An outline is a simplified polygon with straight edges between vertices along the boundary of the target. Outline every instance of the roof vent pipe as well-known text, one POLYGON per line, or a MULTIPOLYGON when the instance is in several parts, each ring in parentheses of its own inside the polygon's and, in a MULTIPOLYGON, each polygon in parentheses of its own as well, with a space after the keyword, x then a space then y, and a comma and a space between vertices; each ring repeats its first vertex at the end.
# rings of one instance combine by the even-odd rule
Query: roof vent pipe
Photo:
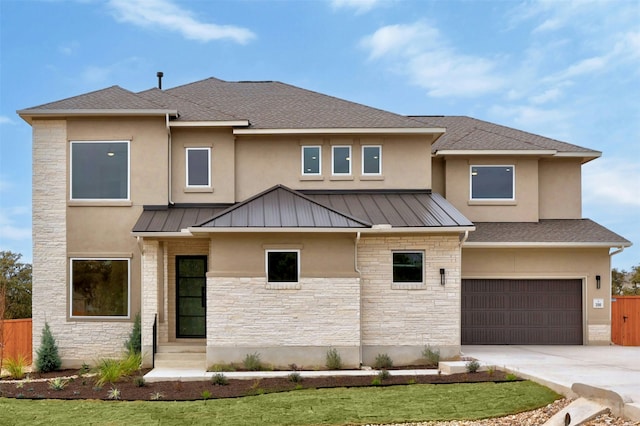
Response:
POLYGON ((158 89, 162 90, 162 82, 163 72, 159 71, 161 72, 157 72, 158 82, 158 89))

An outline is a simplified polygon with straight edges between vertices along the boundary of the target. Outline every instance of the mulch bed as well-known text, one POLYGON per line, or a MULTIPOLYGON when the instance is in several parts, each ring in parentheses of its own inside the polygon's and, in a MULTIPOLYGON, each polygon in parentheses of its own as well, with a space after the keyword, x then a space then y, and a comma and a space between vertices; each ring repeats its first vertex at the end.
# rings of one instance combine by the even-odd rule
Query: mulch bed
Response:
MULTIPOLYGON (((212 380, 204 381, 174 381, 147 383, 142 387, 134 378, 128 378, 113 384, 107 384, 100 388, 95 387, 95 377, 87 376, 77 376, 78 370, 66 370, 44 374, 32 373, 30 379, 19 384, 5 379, 0 381, 0 397, 35 399, 84 399, 107 400, 113 395, 112 389, 118 389, 120 400, 152 400, 175 401, 241 397, 266 393, 290 391, 296 389, 372 386, 372 382, 376 376, 367 376, 353 377, 337 376, 317 378, 304 378, 297 383, 285 378, 267 378, 251 380, 229 379, 227 385, 215 385, 212 380), (62 390, 54 390, 49 387, 51 378, 73 376, 62 390), (204 397, 208 391, 210 396, 204 397)), ((418 384, 440 384, 508 381, 504 372, 495 371, 490 374, 486 372, 467 373, 443 375, 415 376, 411 375, 393 376, 383 380, 379 386, 418 384)), ((148 371, 142 370, 140 377, 148 371)))

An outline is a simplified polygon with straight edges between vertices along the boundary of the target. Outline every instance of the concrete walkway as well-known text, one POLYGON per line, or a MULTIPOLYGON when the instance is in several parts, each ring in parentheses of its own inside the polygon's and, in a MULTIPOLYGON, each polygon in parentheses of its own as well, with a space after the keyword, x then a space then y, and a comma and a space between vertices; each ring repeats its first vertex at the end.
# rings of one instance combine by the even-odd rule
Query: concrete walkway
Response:
POLYGON ((640 421, 640 347, 602 346, 462 346, 463 356, 476 358, 482 363, 511 371, 522 377, 531 379, 547 386, 564 395, 571 397, 582 397, 600 401, 609 406, 614 414, 636 421, 640 421))

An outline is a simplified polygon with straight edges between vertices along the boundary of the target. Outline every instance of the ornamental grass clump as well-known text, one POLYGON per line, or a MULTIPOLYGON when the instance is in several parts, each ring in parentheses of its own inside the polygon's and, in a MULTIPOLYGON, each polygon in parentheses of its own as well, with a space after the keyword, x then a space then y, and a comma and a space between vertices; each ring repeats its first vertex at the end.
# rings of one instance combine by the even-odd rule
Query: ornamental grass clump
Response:
POLYGON ((54 337, 47 322, 46 321, 43 329, 40 346, 37 351, 36 367, 37 371, 44 373, 52 371, 59 370, 62 364, 61 359, 58 353, 58 348, 54 337))
POLYGON ((14 358, 10 358, 6 359, 4 367, 9 373, 12 378, 18 380, 22 379, 26 374, 25 370, 27 365, 27 361, 26 357, 22 355, 18 355, 18 357, 14 358))
POLYGON ((243 361, 243 365, 246 370, 251 371, 261 371, 263 368, 259 353, 255 352, 252 354, 246 354, 246 355, 243 361))
POLYGON ((374 368, 379 369, 387 369, 392 367, 393 366, 393 362, 389 355, 385 353, 383 354, 378 354, 375 359, 374 368))
POLYGON ((332 348, 327 351, 326 356, 326 367, 330 370, 338 370, 342 368, 342 362, 341 357, 336 348, 332 348))

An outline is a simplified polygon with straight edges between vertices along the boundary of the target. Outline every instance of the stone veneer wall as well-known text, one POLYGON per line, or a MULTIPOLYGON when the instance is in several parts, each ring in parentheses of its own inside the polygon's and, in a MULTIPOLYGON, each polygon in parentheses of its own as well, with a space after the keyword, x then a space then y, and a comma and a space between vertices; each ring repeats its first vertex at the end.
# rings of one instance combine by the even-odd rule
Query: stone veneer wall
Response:
POLYGON ((143 366, 151 366, 153 361, 153 324, 158 312, 158 286, 163 284, 159 280, 159 261, 162 254, 159 241, 144 241, 143 245, 142 268, 142 295, 141 318, 141 330, 143 362, 143 366))
POLYGON ((587 344, 600 345, 607 345, 611 344, 611 324, 589 324, 587 329, 588 335, 587 344))
POLYGON ((282 366, 294 363, 300 366, 324 365, 327 350, 331 347, 338 349, 345 365, 358 366, 359 360, 360 328, 360 286, 358 278, 301 278, 299 284, 292 289, 268 289, 265 277, 244 278, 230 277, 208 277, 207 282, 207 363, 240 362, 247 353, 259 352, 264 362, 282 366))
POLYGON ((37 354, 45 321, 49 324, 57 343, 64 367, 79 367, 84 362, 91 363, 100 357, 120 355, 124 349, 123 345, 131 329, 131 322, 105 321, 69 320, 69 293, 68 276, 69 262, 66 243, 67 229, 66 217, 68 193, 67 184, 67 156, 68 144, 65 120, 34 120, 32 125, 33 137, 33 279, 33 360, 37 359, 37 354))
POLYGON ((419 363, 422 350, 426 344, 440 349, 442 357, 459 356, 461 333, 461 253, 458 235, 431 236, 366 236, 360 239, 358 250, 358 264, 362 278, 362 329, 363 363, 371 365, 378 353, 388 353, 396 363, 419 363), (424 265, 425 281, 423 285, 392 285, 392 254, 393 250, 424 250, 424 265), (445 269, 446 282, 443 287, 440 283, 440 267, 445 269))

